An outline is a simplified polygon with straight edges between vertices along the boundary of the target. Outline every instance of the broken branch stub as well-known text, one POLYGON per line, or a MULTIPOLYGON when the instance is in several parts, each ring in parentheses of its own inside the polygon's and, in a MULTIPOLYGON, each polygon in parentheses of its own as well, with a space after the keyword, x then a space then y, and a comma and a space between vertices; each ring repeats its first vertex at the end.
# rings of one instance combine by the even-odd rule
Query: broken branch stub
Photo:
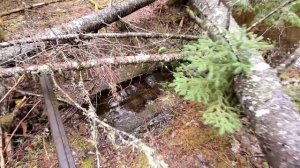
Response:
MULTIPOLYGON (((123 1, 114 5, 105 8, 99 12, 84 16, 80 18, 67 23, 57 27, 49 29, 49 30, 43 33, 38 34, 32 38, 53 37, 61 35, 70 34, 89 32, 95 31, 108 25, 109 24, 119 20, 119 17, 123 17, 128 15, 141 8, 150 4, 156 0, 130 0, 128 1, 123 1)), ((33 51, 37 50, 42 43, 36 43, 32 44, 22 44, 1 49, 0 50, 0 64, 7 61, 17 59, 22 60, 25 54, 33 51)))
MULTIPOLYGON (((235 92, 251 122, 251 124, 260 142, 270 166, 275 167, 300 167, 300 114, 293 105, 290 99, 283 90, 274 70, 266 63, 264 61, 261 55, 254 55, 249 59, 253 66, 251 69, 251 74, 248 78, 240 77, 235 78, 235 92)), ((219 4, 219 0, 190 0, 191 4, 209 20, 215 24, 218 28, 226 28, 226 23, 229 23, 229 32, 234 32, 239 31, 240 28, 232 17, 227 15, 229 11, 223 3, 219 4)))

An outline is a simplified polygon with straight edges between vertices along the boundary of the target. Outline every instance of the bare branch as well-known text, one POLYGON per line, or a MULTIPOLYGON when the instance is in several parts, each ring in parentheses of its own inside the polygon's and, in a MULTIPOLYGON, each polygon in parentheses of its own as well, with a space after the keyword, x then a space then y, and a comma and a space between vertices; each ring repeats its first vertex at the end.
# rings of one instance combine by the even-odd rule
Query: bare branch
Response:
POLYGON ((5 168, 5 164, 4 153, 4 148, 3 143, 4 145, 3 141, 4 137, 3 136, 3 131, 1 126, 0 129, 0 168, 5 168))
POLYGON ((81 62, 79 61, 71 61, 64 63, 47 64, 39 65, 33 65, 26 67, 3 68, 0 72, 0 77, 10 77, 18 74, 33 73, 37 73, 44 69, 49 69, 49 68, 55 72, 62 70, 75 70, 86 69, 96 67, 98 67, 102 65, 110 65, 131 64, 141 63, 152 62, 169 62, 175 60, 181 59, 182 57, 181 55, 177 54, 171 54, 153 55, 139 54, 141 55, 133 56, 118 57, 102 58, 94 59, 86 61, 81 62))
POLYGON ((9 95, 12 90, 14 90, 15 87, 23 80, 24 76, 23 74, 17 81, 11 89, 0 99, 0 103, 9 95))
POLYGON ((30 115, 33 110, 41 101, 42 100, 38 100, 27 113, 23 118, 18 124, 15 128, 10 136, 10 137, 7 144, 5 145, 4 149, 5 151, 8 146, 9 146, 10 142, 17 130, 26 118, 30 115))
POLYGON ((48 36, 37 38, 28 38, 19 40, 4 42, 0 43, 0 48, 3 48, 15 45, 18 45, 28 43, 41 42, 41 41, 45 42, 49 42, 54 41, 54 42, 58 41, 77 40, 75 39, 82 40, 86 40, 98 38, 128 38, 132 37, 151 38, 164 38, 175 39, 192 40, 196 40, 200 38, 202 36, 188 35, 180 35, 164 33, 153 33, 133 32, 128 32, 124 33, 103 33, 97 34, 99 33, 81 34, 70 34, 64 35, 52 36, 46 37, 48 36))

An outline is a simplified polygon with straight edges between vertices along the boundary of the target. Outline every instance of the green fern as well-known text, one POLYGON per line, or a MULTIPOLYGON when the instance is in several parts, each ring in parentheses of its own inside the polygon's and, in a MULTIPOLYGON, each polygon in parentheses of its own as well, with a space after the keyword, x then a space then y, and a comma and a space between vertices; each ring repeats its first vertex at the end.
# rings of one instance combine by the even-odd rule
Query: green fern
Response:
POLYGON ((238 129, 241 125, 239 122, 238 116, 235 109, 229 105, 227 98, 231 91, 231 84, 232 78, 236 75, 249 75, 251 66, 248 57, 258 49, 265 48, 270 48, 270 45, 261 41, 263 39, 254 35, 255 34, 247 33, 244 29, 239 32, 232 34, 228 34, 226 37, 231 46, 225 45, 220 42, 215 42, 207 38, 203 38, 194 43, 184 46, 182 51, 185 56, 184 62, 178 67, 174 73, 175 80, 169 85, 174 87, 175 91, 185 99, 206 104, 208 107, 203 116, 204 122, 218 128, 220 133, 223 134, 227 132, 230 133, 238 129))

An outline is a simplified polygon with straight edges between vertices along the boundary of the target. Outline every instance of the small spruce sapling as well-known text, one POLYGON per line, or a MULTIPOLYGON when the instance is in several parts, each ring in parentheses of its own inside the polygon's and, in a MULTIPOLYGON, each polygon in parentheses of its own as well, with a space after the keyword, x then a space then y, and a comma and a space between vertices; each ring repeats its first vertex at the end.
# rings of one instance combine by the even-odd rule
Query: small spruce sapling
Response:
POLYGON ((219 134, 231 133, 240 128, 241 126, 238 116, 238 110, 231 106, 229 102, 229 98, 232 92, 231 86, 233 77, 237 75, 241 75, 246 76, 250 74, 251 65, 248 58, 260 49, 266 49, 272 46, 262 41, 262 37, 258 37, 252 33, 246 33, 246 29, 243 29, 239 32, 232 34, 227 33, 226 37, 231 46, 229 46, 217 41, 213 41, 208 38, 202 38, 192 44, 186 45, 183 48, 182 54, 185 55, 184 60, 174 73, 175 80, 169 85, 174 88, 177 93, 187 100, 204 103, 207 107, 206 111, 204 111, 203 117, 204 123, 211 125, 219 130, 219 134))

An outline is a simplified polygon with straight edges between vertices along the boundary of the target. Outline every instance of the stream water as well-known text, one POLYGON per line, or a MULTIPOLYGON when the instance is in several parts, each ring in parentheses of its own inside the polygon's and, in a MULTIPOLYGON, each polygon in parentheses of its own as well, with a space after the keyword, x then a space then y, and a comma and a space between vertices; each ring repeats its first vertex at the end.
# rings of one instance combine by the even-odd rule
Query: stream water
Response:
POLYGON ((152 74, 134 78, 130 81, 125 82, 121 84, 119 91, 111 96, 106 96, 106 98, 98 99, 101 100, 97 102, 97 112, 100 116, 100 118, 107 122, 118 129, 128 132, 135 133, 141 133, 147 130, 149 126, 159 125, 163 125, 162 122, 165 122, 171 118, 167 111, 171 109, 167 104, 163 105, 159 98, 165 94, 162 90, 162 84, 171 80, 172 76, 170 72, 166 70, 158 70, 152 74))

